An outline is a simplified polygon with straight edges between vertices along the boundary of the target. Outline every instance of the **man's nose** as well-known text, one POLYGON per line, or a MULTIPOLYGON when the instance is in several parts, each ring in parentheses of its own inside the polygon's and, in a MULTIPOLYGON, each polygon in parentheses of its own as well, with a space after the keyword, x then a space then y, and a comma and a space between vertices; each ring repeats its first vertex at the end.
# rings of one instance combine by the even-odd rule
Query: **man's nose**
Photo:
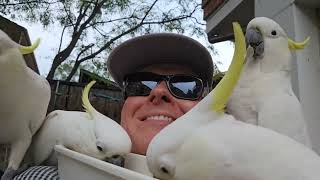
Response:
POLYGON ((173 101, 173 97, 169 91, 167 87, 165 82, 163 81, 162 81, 151 91, 149 97, 149 101, 155 104, 163 103, 169 103, 173 101))

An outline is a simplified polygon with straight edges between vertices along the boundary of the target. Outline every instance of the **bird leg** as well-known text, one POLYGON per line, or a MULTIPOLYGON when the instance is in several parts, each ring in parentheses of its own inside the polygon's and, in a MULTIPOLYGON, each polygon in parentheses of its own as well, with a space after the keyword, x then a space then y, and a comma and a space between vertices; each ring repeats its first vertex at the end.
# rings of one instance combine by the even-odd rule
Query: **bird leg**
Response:
POLYGON ((1 180, 11 180, 15 177, 14 176, 18 174, 20 170, 18 170, 20 164, 31 142, 31 135, 27 137, 25 137, 25 138, 11 144, 11 150, 9 158, 9 162, 8 166, 3 175, 1 178, 1 180))
POLYGON ((19 170, 14 170, 11 168, 7 168, 2 177, 1 176, 1 180, 13 180, 16 175, 18 175, 28 169, 31 166, 25 165, 24 166, 18 169, 19 170))

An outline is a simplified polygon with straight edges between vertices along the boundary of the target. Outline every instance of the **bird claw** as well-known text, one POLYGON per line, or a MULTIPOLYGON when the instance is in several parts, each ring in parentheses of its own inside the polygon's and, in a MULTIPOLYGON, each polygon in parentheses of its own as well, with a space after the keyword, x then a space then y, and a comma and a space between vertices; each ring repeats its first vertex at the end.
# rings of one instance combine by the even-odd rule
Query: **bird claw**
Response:
POLYGON ((1 176, 1 180, 13 180, 15 176, 16 176, 23 172, 31 166, 28 165, 24 165, 19 168, 20 169, 15 170, 11 168, 7 168, 3 175, 1 176))
POLYGON ((17 170, 15 170, 11 168, 7 168, 1 178, 1 180, 14 180, 12 179, 16 176, 14 175, 17 175, 17 170))

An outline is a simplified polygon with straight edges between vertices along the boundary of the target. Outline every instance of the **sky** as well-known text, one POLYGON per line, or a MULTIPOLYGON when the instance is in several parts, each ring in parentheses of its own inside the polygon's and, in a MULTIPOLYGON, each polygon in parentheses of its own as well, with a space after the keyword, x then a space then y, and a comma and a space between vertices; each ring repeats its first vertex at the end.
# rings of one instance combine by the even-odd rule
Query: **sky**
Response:
MULTIPOLYGON (((50 69, 54 55, 57 53, 56 50, 60 41, 61 28, 51 28, 56 26, 51 26, 47 29, 43 29, 42 25, 38 24, 31 24, 22 21, 12 20, 16 23, 26 28, 28 31, 31 41, 34 42, 37 38, 41 38, 41 42, 39 47, 35 52, 35 56, 37 61, 38 67, 41 75, 46 76, 50 69)), ((214 63, 218 66, 219 70, 223 72, 227 70, 231 62, 234 49, 232 43, 228 41, 214 44, 214 48, 216 49, 218 53, 212 57, 214 63)), ((205 45, 202 39, 198 39, 195 37, 191 37, 197 40, 201 43, 205 45)))

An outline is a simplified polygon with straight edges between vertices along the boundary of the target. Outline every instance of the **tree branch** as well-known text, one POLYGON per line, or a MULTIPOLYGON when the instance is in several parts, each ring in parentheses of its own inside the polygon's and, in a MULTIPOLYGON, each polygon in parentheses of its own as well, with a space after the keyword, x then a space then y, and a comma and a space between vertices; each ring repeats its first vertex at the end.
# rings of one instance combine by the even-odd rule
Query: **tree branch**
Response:
MULTIPOLYGON (((53 79, 55 71, 60 64, 68 58, 79 40, 82 33, 87 25, 95 16, 98 13, 102 6, 107 0, 104 0, 99 3, 96 4, 90 15, 85 21, 85 22, 80 25, 81 20, 85 15, 85 11, 83 14, 79 15, 75 27, 77 27, 77 23, 79 23, 79 28, 78 30, 73 32, 72 37, 72 38, 69 44, 65 49, 60 52, 55 56, 50 70, 47 76, 48 79, 53 79)), ((85 10, 89 8, 89 6, 87 6, 85 10)))
POLYGON ((94 46, 93 42, 92 44, 85 46, 84 49, 81 50, 77 56, 76 61, 79 61, 81 55, 86 51, 94 46))
POLYGON ((15 6, 19 5, 34 4, 47 4, 51 5, 52 4, 59 3, 59 1, 50 2, 46 1, 37 0, 33 0, 33 1, 20 2, 14 3, 0 3, 1 6, 15 6))
POLYGON ((94 23, 90 23, 87 27, 86 25, 86 29, 96 25, 100 25, 98 24, 103 25, 109 23, 110 23, 123 20, 134 18, 133 15, 130 16, 122 18, 119 18, 106 21, 99 21, 94 23))
POLYGON ((155 0, 152 4, 148 10, 145 14, 140 23, 143 23, 146 18, 151 10, 154 6, 158 0, 155 0))
POLYGON ((88 4, 85 8, 84 11, 83 8, 84 8, 85 4, 84 1, 81 5, 78 17, 75 24, 74 28, 74 32, 75 32, 77 31, 80 24, 82 20, 85 16, 88 9, 89 9, 90 5, 88 2, 88 4), (83 12, 82 11, 83 9, 83 12))
POLYGON ((69 18, 70 23, 73 27, 74 29, 75 25, 73 24, 73 20, 69 17, 71 16, 69 12, 70 12, 70 9, 68 10, 63 2, 63 7, 67 15, 68 20, 69 18))
POLYGON ((62 44, 64 33, 66 28, 70 26, 71 25, 66 25, 62 28, 64 29, 62 30, 59 44, 58 53, 60 52, 62 44))
POLYGON ((192 12, 187 15, 179 16, 178 17, 166 20, 158 21, 153 21, 145 22, 141 23, 144 25, 149 24, 163 24, 175 21, 178 21, 184 19, 191 18, 195 18, 191 16, 195 13, 195 12, 197 8, 197 5, 193 10, 192 12))
MULTIPOLYGON (((91 59, 95 57, 112 44, 118 39, 125 35, 126 35, 134 31, 140 27, 144 25, 156 24, 157 23, 161 24, 179 20, 191 17, 194 12, 194 11, 188 15, 182 16, 168 20, 163 21, 145 22, 144 21, 151 10, 154 6, 158 0, 155 0, 148 10, 145 14, 140 23, 133 27, 125 31, 111 39, 103 46, 100 49, 93 53, 88 56, 82 58, 75 62, 74 68, 78 68, 79 65, 83 62, 87 60, 91 59)), ((71 79, 74 74, 75 73, 71 74, 70 72, 69 76, 70 78, 68 79, 71 79)), ((76 72, 75 70, 74 72, 76 72)))
POLYGON ((73 66, 71 71, 66 79, 66 81, 70 81, 71 80, 73 76, 76 72, 78 68, 82 62, 80 61, 79 60, 80 56, 86 51, 94 46, 94 44, 90 44, 90 45, 85 46, 83 50, 81 50, 79 54, 78 54, 76 59, 75 62, 74 66, 73 66))
MULTIPOLYGON (((153 24, 164 24, 172 22, 190 18, 200 24, 197 20, 193 15, 199 6, 195 7, 192 12, 184 15, 179 15, 168 20, 172 15, 159 20, 153 20, 150 18, 148 16, 154 7, 158 0, 154 0, 150 6, 146 8, 140 9, 145 13, 140 18, 136 17, 134 11, 131 16, 112 19, 104 21, 93 21, 99 12, 100 13, 102 6, 109 0, 96 0, 95 2, 91 2, 85 3, 84 1, 80 8, 79 15, 74 25, 74 30, 72 34, 72 38, 67 47, 55 56, 53 64, 47 77, 48 79, 52 79, 55 71, 60 64, 68 58, 78 42, 85 29, 90 28, 90 27, 97 31, 102 37, 107 37, 102 30, 102 33, 99 28, 95 27, 97 26, 109 23, 114 23, 112 32, 114 29, 118 34, 113 37, 106 42, 102 47, 98 47, 95 51, 82 57, 88 49, 92 49, 93 45, 87 46, 78 53, 74 66, 67 78, 67 80, 71 80, 81 63, 90 59, 96 58, 100 53, 109 47, 116 41, 122 37, 134 32, 141 27, 147 26, 145 27, 150 30, 150 26, 153 24), (132 19, 133 17, 136 21, 131 24, 125 24, 121 25, 113 22, 120 22, 125 20, 132 19), (121 32, 118 32, 119 29, 123 29, 127 26, 127 29, 121 32), (90 14, 86 13, 90 10, 90 14)), ((61 43, 59 48, 61 48, 61 43)))
POLYGON ((140 24, 136 26, 131 28, 115 37, 109 40, 105 45, 95 52, 90 55, 83 58, 79 60, 79 62, 83 62, 89 59, 93 58, 104 50, 112 44, 115 42, 113 41, 115 41, 123 36, 132 32, 141 26, 140 24))
POLYGON ((87 25, 87 23, 88 25, 100 10, 103 5, 107 0, 104 0, 99 3, 97 4, 96 5, 92 11, 92 12, 88 18, 80 27, 79 31, 83 31, 87 25))

